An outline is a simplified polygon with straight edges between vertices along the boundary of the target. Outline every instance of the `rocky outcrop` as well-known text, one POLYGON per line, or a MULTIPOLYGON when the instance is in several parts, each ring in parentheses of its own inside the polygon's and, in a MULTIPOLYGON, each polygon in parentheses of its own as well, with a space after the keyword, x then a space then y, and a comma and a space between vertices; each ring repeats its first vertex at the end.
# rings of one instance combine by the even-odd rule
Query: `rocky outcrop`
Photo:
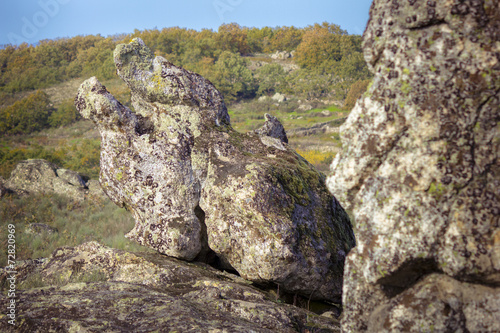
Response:
POLYGON ((286 132, 283 126, 276 117, 266 113, 265 116, 265 122, 263 126, 254 132, 262 138, 266 136, 270 137, 275 138, 281 141, 281 142, 288 143, 288 140, 286 132))
POLYGON ((0 180, 0 198, 7 193, 15 193, 19 195, 26 195, 34 193, 54 193, 69 197, 75 200, 80 201, 90 197, 95 197, 106 200, 108 199, 102 190, 97 180, 89 180, 74 171, 58 167, 52 163, 42 159, 30 159, 28 160, 20 161, 12 172, 9 179, 5 181, 0 180))
MULTIPOLYGON (((17 268, 17 302, 15 327, 9 324, 4 311, 0 312, 0 332, 148 332, 152 331, 169 332, 312 332, 339 332, 338 321, 318 315, 296 306, 279 303, 276 298, 255 288, 238 276, 216 270, 205 264, 190 264, 160 254, 144 253, 137 254, 111 249, 91 241, 74 248, 60 248, 44 261, 29 262, 17 268)), ((1 296, 0 306, 6 310, 10 298, 1 296)), ((11 277, 4 273, 2 278, 11 277)))
POLYGON ((84 200, 86 187, 85 183, 79 174, 73 171, 59 168, 52 163, 42 159, 30 159, 18 163, 5 184, 5 187, 17 193, 56 193, 70 197, 76 200, 84 200))
MULTIPOLYGON (((326 188, 323 175, 287 146, 283 135, 265 129, 260 137, 257 133, 241 134, 233 130, 222 96, 212 84, 199 75, 175 66, 162 57, 155 57, 139 38, 130 43, 117 46, 114 56, 118 73, 131 89, 134 112, 122 105, 94 77, 83 83, 76 99, 77 108, 84 117, 93 120, 102 134, 100 182, 108 196, 118 205, 127 207, 134 215, 137 224, 127 237, 167 255, 183 259, 208 261, 215 254, 222 267, 236 270, 242 277, 258 283, 279 285, 284 290, 317 299, 340 301, 344 256, 355 243, 348 215, 326 188)), ((277 124, 268 124, 270 129, 276 129, 277 124)))
POLYGON ((281 103, 287 100, 286 96, 283 94, 279 93, 275 93, 271 98, 272 100, 276 102, 281 103))
POLYGON ((293 57, 293 52, 281 51, 276 51, 275 53, 271 55, 272 60, 273 59, 280 60, 285 60, 293 57))
POLYGON ((332 163, 332 173, 327 182, 331 191, 340 197, 340 201, 353 210, 358 244, 348 255, 344 282, 342 330, 346 332, 383 332, 394 331, 417 332, 500 332, 500 233, 499 224, 500 206, 499 130, 500 62, 500 9, 498 1, 375 1, 370 9, 370 20, 364 35, 363 45, 365 58, 375 77, 365 96, 360 99, 341 129, 344 150, 332 163))

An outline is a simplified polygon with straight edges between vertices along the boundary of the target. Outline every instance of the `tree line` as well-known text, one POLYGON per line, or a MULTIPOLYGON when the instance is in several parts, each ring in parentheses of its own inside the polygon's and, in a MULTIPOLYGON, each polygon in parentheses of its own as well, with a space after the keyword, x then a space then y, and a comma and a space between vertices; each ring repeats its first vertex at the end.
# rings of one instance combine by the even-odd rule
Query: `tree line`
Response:
MULTIPOLYGON (((303 28, 289 27, 276 27, 252 28, 242 27, 235 23, 221 25, 216 31, 206 29, 199 31, 177 27, 139 31, 126 35, 110 37, 94 36, 80 36, 69 38, 43 41, 36 45, 10 45, 0 50, 0 100, 5 101, 15 93, 45 88, 70 79, 94 76, 103 81, 116 77, 113 59, 113 50, 117 44, 127 42, 138 36, 158 55, 163 56, 175 64, 196 72, 211 80, 228 101, 273 94, 277 92, 309 98, 332 97, 341 100, 345 99, 351 87, 355 82, 368 79, 370 75, 362 56, 360 36, 348 34, 337 25, 324 22, 303 28), (281 65, 269 62, 269 58, 256 58, 258 54, 294 50, 294 62, 301 67, 297 70, 286 71, 281 65), (262 59, 260 67, 253 71, 249 68, 250 60, 262 59)), ((17 118, 36 117, 37 112, 48 126, 63 125, 78 118, 67 104, 63 109, 51 110, 49 104, 44 108, 39 107, 47 99, 38 92, 36 96, 20 104, 0 107, 0 130, 4 133, 18 133, 38 126, 29 124, 19 125, 23 119, 17 121, 12 114, 20 107, 31 110, 30 115, 17 118), (38 104, 29 108, 25 106, 31 102, 38 104)))

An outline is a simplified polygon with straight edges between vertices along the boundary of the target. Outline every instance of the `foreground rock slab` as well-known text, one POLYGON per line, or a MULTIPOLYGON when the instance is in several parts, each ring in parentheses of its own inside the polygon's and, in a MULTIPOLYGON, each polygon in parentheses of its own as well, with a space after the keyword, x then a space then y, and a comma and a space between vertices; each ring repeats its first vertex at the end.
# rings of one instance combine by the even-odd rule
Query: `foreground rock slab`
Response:
POLYGON ((263 284, 278 284, 283 290, 312 298, 340 302, 344 257, 355 242, 349 218, 338 202, 327 190, 324 176, 288 146, 285 131, 277 119, 267 114, 263 129, 247 134, 241 134, 233 130, 222 96, 210 82, 197 74, 175 66, 162 57, 155 57, 139 38, 130 43, 118 45, 114 54, 118 74, 131 88, 133 111, 119 103, 95 77, 81 84, 75 103, 80 113, 97 125, 102 137, 100 182, 107 195, 117 204, 125 207, 133 213, 137 224, 127 237, 167 255, 186 260, 210 261, 215 255, 221 267, 235 270, 248 280, 263 284))
MULTIPOLYGON (((158 254, 135 254, 105 247, 95 242, 89 242, 74 248, 62 248, 55 251, 53 255, 42 262, 27 263, 18 268, 17 282, 22 290, 18 291, 18 301, 16 327, 8 324, 4 313, 0 313, 0 332, 46 332, 50 331, 65 332, 148 332, 152 331, 169 332, 305 332, 339 332, 339 322, 291 305, 276 303, 269 295, 250 286, 248 282, 237 276, 216 270, 205 264, 191 264, 158 254)), ((6 309, 8 298, 1 296, 0 305, 6 309)))
POLYGON ((498 1, 375 1, 370 9, 370 20, 364 35, 364 55, 375 77, 365 96, 360 99, 341 129, 344 152, 334 160, 328 182, 330 190, 353 210, 358 244, 349 254, 347 259, 343 299, 345 308, 342 326, 344 332, 383 332, 394 331, 417 332, 500 332, 500 309, 498 301, 500 294, 500 162, 499 158, 500 82, 500 9, 498 1))

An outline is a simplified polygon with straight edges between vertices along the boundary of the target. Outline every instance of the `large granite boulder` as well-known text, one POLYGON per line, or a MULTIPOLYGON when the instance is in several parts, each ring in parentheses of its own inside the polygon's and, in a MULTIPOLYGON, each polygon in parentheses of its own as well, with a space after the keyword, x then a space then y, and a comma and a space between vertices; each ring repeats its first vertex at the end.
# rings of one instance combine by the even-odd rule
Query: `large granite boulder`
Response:
MULTIPOLYGON (((146 253, 136 254, 104 247, 94 241, 71 248, 59 248, 48 259, 31 261, 17 267, 16 316, 14 325, 9 324, 6 310, 0 312, 0 332, 212 332, 339 332, 339 324, 337 320, 325 317, 295 306, 281 303, 272 295, 254 288, 250 283, 235 275, 219 271, 203 263, 192 264, 156 253, 146 253)), ((10 303, 10 299, 3 294, 0 298, 0 306, 5 310, 10 303)), ((0 271, 0 286, 4 286, 5 278, 11 278, 12 274, 0 271)))
POLYGON ((85 200, 86 186, 84 181, 80 175, 74 171, 61 168, 52 163, 42 159, 30 159, 19 162, 11 173, 10 177, 5 183, 6 188, 20 194, 39 193, 56 193, 70 197, 76 200, 85 200))
POLYGON ((332 163, 332 172, 327 181, 330 190, 353 211, 358 244, 347 256, 343 295, 344 313, 342 327, 345 332, 381 332, 394 331, 417 332, 473 332, 500 331, 500 232, 499 225, 500 207, 499 128, 500 112, 500 9, 498 1, 389 1, 375 0, 370 10, 370 20, 364 35, 363 45, 365 58, 375 77, 367 92, 358 102, 341 129, 344 149, 332 163))
POLYGON ((232 129, 223 97, 210 82, 197 74, 175 66, 162 57, 153 58, 151 50, 138 38, 129 43, 116 46, 114 57, 118 73, 131 89, 134 111, 120 104, 95 77, 85 81, 78 91, 76 106, 83 116, 94 121, 102 136, 100 182, 108 196, 117 204, 131 210, 137 223, 127 237, 167 255, 187 260, 207 260, 215 253, 223 268, 234 269, 243 277, 258 283, 275 283, 286 291, 306 295, 314 299, 340 300, 344 257, 354 244, 354 237, 348 216, 333 196, 327 192, 324 176, 289 147, 281 124, 269 116, 261 133, 240 134, 232 129))

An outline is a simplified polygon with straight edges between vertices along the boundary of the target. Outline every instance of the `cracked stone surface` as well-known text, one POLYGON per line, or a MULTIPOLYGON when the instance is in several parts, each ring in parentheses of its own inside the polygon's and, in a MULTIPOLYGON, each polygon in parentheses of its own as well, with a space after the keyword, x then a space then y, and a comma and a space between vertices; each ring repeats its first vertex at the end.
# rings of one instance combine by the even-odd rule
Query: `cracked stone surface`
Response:
POLYGON ((363 38, 364 55, 374 78, 365 95, 359 100, 341 129, 344 150, 333 162, 327 184, 343 205, 353 211, 358 244, 347 256, 343 300, 345 311, 341 326, 344 332, 430 331, 439 332, 479 332, 500 330, 500 309, 498 303, 500 280, 500 170, 499 166, 500 74, 500 7, 498 1, 388 1, 375 0, 370 10, 370 19, 363 38))
POLYGON ((127 237, 167 255, 182 259, 208 261, 215 255, 222 268, 233 269, 246 279, 263 284, 278 284, 283 290, 313 298, 339 302, 341 297, 343 266, 346 253, 356 244, 348 216, 338 202, 327 190, 324 176, 288 146, 283 126, 273 117, 268 116, 262 130, 257 133, 242 134, 233 130, 222 96, 210 82, 197 74, 178 67, 161 57, 155 57, 139 38, 130 43, 118 45, 114 54, 118 74, 131 88, 133 111, 119 103, 95 77, 82 83, 75 101, 78 109, 83 116, 94 121, 102 136, 100 182, 107 195, 117 204, 131 210, 137 223, 127 237))
MULTIPOLYGON (((31 261, 17 267, 16 283, 18 287, 15 326, 9 325, 6 311, 0 312, 0 332, 7 332, 230 332, 339 332, 338 320, 321 316, 301 308, 277 302, 271 294, 254 288, 251 283, 235 275, 219 271, 203 263, 189 263, 156 253, 133 253, 109 248, 92 241, 73 248, 61 248, 56 250, 52 256, 43 260, 31 261)), ((0 306, 6 309, 11 299, 0 295, 0 306)), ((11 275, 0 271, 0 286, 4 287, 4 280, 11 275)))

